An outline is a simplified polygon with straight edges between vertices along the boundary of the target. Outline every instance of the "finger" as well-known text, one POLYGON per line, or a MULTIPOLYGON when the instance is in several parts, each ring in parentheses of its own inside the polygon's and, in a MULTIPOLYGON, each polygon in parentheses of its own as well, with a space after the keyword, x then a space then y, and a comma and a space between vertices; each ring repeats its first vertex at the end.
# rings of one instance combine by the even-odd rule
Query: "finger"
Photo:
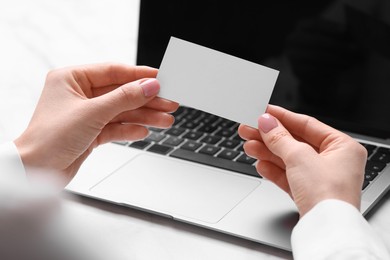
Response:
POLYGON ((114 90, 124 84, 113 84, 115 85, 101 86, 103 87, 93 88, 91 89, 92 95, 90 96, 86 96, 89 98, 97 97, 105 94, 110 92, 114 90))
POLYGON ((133 110, 138 108, 144 105, 150 101, 158 94, 160 87, 159 82, 155 79, 144 79, 136 81, 125 84, 106 94, 95 98, 90 101, 94 103, 95 107, 93 112, 98 114, 99 118, 103 117, 105 121, 109 122, 118 115, 126 111, 133 110))
POLYGON ((285 109, 277 106, 269 105, 266 111, 271 114, 279 120, 290 133, 306 142, 311 145, 318 148, 325 144, 324 141, 328 139, 329 141, 329 136, 339 136, 343 134, 331 127, 323 123, 312 117, 292 112, 285 109), (337 135, 333 134, 337 133, 337 135))
POLYGON ((103 63, 101 64, 94 64, 81 66, 71 67, 70 70, 75 79, 79 84, 81 86, 87 86, 90 88, 96 88, 109 86, 114 85, 120 85, 143 78, 155 78, 157 74, 158 70, 150 67, 144 66, 132 66, 123 64, 115 63, 103 63))
POLYGON ((117 116, 112 122, 125 123, 130 123, 139 125, 150 126, 161 128, 166 128, 171 127, 174 122, 174 117, 170 114, 143 107, 138 109, 125 112, 117 116))
POLYGON ((271 162, 265 161, 260 161, 256 164, 256 168, 262 177, 269 180, 275 184, 291 196, 292 195, 288 181, 286 175, 285 170, 284 170, 280 168, 276 165, 271 162))
MULTIPOLYGON (((158 97, 155 97, 146 104, 145 103, 145 107, 147 107, 162 111, 171 113, 177 110, 177 109, 179 105, 178 103, 173 101, 158 97)), ((113 86, 109 86, 98 88, 94 88, 93 90, 92 97, 97 97, 103 95, 112 91, 119 87, 121 85, 111 85, 113 86)))
POLYGON ((276 118, 269 114, 264 114, 258 118, 258 124, 261 136, 264 143, 270 151, 283 160, 285 165, 292 166, 300 163, 308 158, 316 151, 310 146, 305 143, 300 142, 294 139, 293 137, 285 127, 276 118))
POLYGON ((157 97, 154 98, 145 105, 145 107, 153 109, 158 110, 169 113, 175 112, 178 109, 179 105, 177 102, 171 101, 163 98, 157 97))
POLYGON ((238 127, 238 132, 239 136, 245 140, 261 140, 261 136, 258 130, 252 127, 246 125, 240 124, 239 129, 238 127))
MULTIPOLYGON (((258 130, 252 127, 245 125, 241 124, 238 129, 238 132, 241 138, 242 138, 245 140, 257 140, 262 141, 261 136, 258 130)), ((305 141, 299 136, 294 135, 296 134, 292 134, 293 138, 299 141, 305 141)))
POLYGON ((147 128, 143 126, 131 124, 127 124, 113 123, 114 124, 109 124, 105 126, 99 135, 97 139, 98 145, 114 141, 131 141, 143 139, 148 136, 149 132, 147 128))
POLYGON ((276 165, 281 169, 285 169, 285 165, 283 161, 277 156, 270 151, 265 144, 259 141, 255 140, 250 140, 244 143, 244 150, 247 155, 258 160, 262 161, 262 160, 271 162, 272 163, 276 165))

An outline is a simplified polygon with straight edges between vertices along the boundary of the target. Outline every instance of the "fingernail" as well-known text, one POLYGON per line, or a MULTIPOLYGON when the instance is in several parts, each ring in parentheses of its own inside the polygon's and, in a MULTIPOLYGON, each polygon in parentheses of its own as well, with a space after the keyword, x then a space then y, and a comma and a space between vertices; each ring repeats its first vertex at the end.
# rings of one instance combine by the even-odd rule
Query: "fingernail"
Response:
POLYGON ((156 79, 152 78, 150 79, 148 79, 142 82, 141 83, 140 85, 144 93, 145 98, 146 97, 150 97, 156 95, 159 91, 160 87, 159 83, 156 79))
POLYGON ((278 126, 278 124, 275 118, 269 114, 267 113, 259 117, 258 122, 258 127, 263 131, 261 132, 267 133, 273 129, 278 126))

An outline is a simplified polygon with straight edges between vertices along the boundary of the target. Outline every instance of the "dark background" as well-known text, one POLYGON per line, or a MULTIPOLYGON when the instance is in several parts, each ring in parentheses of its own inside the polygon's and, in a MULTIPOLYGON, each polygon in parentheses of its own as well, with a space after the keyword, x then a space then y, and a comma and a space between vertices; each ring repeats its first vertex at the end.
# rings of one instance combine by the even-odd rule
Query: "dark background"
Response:
POLYGON ((141 10, 137 64, 159 67, 170 36, 173 36, 280 70, 280 75, 270 102, 295 111, 313 115, 338 129, 372 135, 383 138, 390 138, 390 86, 390 62, 389 58, 390 40, 390 27, 384 23, 373 8, 367 9, 351 5, 341 5, 336 1, 217 1, 174 1, 141 0, 141 10), (341 16, 333 15, 328 10, 338 9, 341 16))

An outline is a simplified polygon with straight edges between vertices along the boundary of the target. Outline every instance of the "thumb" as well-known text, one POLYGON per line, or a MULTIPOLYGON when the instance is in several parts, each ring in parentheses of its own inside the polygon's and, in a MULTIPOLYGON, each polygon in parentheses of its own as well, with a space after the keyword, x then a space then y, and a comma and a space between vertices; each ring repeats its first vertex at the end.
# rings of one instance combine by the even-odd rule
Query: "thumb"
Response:
POLYGON ((264 143, 270 151, 279 157, 287 164, 289 163, 290 159, 292 159, 291 155, 296 159, 295 152, 299 152, 296 148, 300 147, 300 144, 278 120, 270 114, 266 113, 259 117, 258 121, 258 125, 261 136, 264 143))
POLYGON ((99 111, 108 115, 110 119, 123 112, 136 109, 146 104, 157 95, 160 89, 160 85, 156 78, 150 78, 148 79, 143 79, 135 81, 122 85, 115 89, 97 98, 99 105, 103 111, 99 111))

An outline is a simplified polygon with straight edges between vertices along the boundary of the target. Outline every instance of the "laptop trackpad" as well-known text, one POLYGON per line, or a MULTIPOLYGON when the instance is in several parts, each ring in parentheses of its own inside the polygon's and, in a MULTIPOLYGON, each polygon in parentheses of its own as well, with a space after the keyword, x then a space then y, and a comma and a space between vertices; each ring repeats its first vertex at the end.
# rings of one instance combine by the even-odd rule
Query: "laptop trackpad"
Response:
POLYGON ((166 158, 148 154, 141 154, 91 188, 91 192, 99 197, 113 201, 169 215, 175 218, 192 219, 198 220, 210 223, 216 223, 260 184, 260 180, 192 163, 171 158, 166 158))

